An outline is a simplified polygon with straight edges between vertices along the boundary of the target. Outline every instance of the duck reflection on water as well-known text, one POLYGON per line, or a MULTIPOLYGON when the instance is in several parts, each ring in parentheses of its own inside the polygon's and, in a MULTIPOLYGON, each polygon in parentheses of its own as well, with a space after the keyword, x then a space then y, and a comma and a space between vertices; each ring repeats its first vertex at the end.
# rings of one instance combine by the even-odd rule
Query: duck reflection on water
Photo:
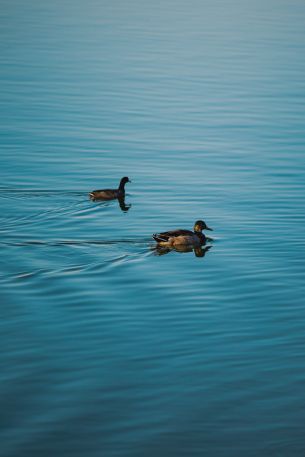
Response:
POLYGON ((126 204, 125 199, 125 195, 124 195, 111 200, 111 201, 110 201, 109 200, 97 199, 91 197, 90 200, 102 206, 108 206, 110 202, 113 201, 113 200, 117 200, 120 208, 123 212, 128 212, 132 205, 130 204, 126 204))
POLYGON ((195 257, 204 257, 206 254, 212 247, 211 245, 207 246, 201 245, 202 246, 197 246, 183 245, 172 247, 166 247, 158 245, 153 248, 153 250, 155 255, 160 256, 167 254, 173 251, 180 252, 178 253, 183 253, 194 252, 195 257))
POLYGON ((130 209, 132 205, 131 204, 127 204, 126 206, 125 201, 125 196, 121 197, 119 197, 118 200, 119 205, 121 210, 124 212, 130 211, 128 210, 130 209))

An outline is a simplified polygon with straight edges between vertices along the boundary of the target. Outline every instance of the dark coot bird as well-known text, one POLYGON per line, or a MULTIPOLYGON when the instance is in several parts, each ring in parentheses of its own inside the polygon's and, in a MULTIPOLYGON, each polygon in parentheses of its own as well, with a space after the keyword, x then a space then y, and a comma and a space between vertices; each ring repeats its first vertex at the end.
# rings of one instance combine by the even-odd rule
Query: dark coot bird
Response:
POLYGON ((204 221, 199 220, 195 222, 193 231, 188 230, 180 229, 164 232, 157 234, 153 234, 153 239, 157 242, 159 246, 174 247, 185 245, 197 246, 205 243, 207 239, 205 235, 202 232, 202 230, 213 230, 208 227, 204 221))
POLYGON ((108 200, 117 199, 115 198, 121 199, 125 197, 125 185, 127 182, 131 182, 128 177, 123 177, 120 182, 118 189, 107 189, 95 190, 89 193, 89 197, 93 200, 108 200))

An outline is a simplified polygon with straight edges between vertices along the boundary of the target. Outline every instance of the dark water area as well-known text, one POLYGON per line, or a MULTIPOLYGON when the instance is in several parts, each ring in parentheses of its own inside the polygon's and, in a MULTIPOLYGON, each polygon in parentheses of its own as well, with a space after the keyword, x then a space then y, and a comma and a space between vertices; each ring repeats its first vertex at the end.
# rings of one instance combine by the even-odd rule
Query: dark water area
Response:
POLYGON ((48 2, 4 0, 0 9, 0 83, 1 153, 0 214, 1 366, 0 457, 72 456, 76 457, 209 456, 214 457, 305 456, 305 299, 305 207, 305 3, 301 0, 233 1, 96 1, 69 0, 48 2), (199 256, 194 252, 157 253, 151 234, 173 228, 192 228, 196 219, 204 219, 214 230, 207 249, 199 256), (124 208, 117 201, 95 202, 88 200, 89 190, 116 187, 121 176, 130 176, 124 208))

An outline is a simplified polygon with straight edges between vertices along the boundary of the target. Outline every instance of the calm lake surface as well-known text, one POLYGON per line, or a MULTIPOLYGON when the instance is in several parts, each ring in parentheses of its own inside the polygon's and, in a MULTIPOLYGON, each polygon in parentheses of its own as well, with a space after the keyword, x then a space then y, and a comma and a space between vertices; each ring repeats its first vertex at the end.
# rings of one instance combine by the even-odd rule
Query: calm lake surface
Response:
POLYGON ((2 0, 0 12, 1 169, 0 200, 1 371, 0 454, 6 457, 200 457, 305 456, 305 231, 305 4, 303 0, 268 0, 252 2, 239 0, 143 1, 66 0, 40 1, 2 0), (157 255, 151 233, 176 228, 192 228, 196 219, 203 219, 214 229, 208 249, 197 256, 192 252, 173 252, 157 255), (123 175, 130 176, 124 209, 116 202, 93 202, 88 199, 89 190, 116 186, 123 175))

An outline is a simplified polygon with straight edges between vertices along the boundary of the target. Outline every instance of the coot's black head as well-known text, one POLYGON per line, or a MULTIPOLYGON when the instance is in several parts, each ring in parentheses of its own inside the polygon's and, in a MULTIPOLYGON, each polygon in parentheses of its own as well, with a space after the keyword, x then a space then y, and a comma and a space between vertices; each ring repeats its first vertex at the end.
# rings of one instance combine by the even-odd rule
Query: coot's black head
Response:
POLYGON ((128 177, 123 177, 120 182, 119 189, 123 192, 124 192, 124 188, 126 183, 129 182, 131 182, 128 177))
POLYGON ((128 182, 131 182, 128 177, 123 177, 120 182, 120 185, 124 185, 128 182))
POLYGON ((201 232, 203 230, 212 230, 212 229, 208 227, 204 221, 200 220, 199 220, 195 222, 194 228, 194 232, 201 232))

